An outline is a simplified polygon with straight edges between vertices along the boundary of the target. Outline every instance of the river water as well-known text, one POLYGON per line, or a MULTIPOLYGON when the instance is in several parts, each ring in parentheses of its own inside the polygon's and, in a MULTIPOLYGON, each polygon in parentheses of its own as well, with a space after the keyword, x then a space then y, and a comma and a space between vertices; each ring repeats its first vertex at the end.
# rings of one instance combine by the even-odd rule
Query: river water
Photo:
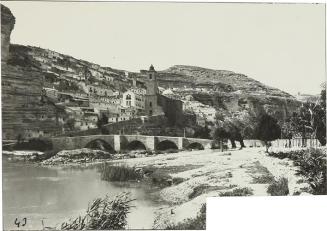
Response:
POLYGON ((107 194, 110 196, 114 196, 122 192, 130 192, 132 198, 137 199, 131 203, 134 206, 128 216, 128 228, 133 229, 151 229, 154 221, 154 212, 161 204, 158 199, 157 190, 151 186, 140 183, 128 183, 121 184, 103 181, 100 178, 100 174, 97 169, 97 166, 89 167, 67 167, 65 168, 43 167, 31 164, 9 162, 3 159, 3 223, 5 229, 18 229, 15 223, 15 218, 23 224, 26 217, 26 226, 18 228, 21 229, 41 229, 46 226, 51 227, 55 227, 70 218, 75 218, 79 215, 85 214, 86 209, 89 203, 98 197, 103 197, 107 194))

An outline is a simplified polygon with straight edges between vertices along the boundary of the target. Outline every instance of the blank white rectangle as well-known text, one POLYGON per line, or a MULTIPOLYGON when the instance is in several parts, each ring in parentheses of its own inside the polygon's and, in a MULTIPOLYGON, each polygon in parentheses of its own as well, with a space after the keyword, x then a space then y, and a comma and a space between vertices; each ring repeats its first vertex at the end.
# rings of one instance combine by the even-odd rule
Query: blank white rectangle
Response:
POLYGON ((327 230, 326 223, 327 225, 327 196, 291 196, 279 197, 224 197, 208 198, 207 203, 207 230, 211 231, 222 230, 247 230, 256 231, 297 230, 295 231, 304 230, 327 230))

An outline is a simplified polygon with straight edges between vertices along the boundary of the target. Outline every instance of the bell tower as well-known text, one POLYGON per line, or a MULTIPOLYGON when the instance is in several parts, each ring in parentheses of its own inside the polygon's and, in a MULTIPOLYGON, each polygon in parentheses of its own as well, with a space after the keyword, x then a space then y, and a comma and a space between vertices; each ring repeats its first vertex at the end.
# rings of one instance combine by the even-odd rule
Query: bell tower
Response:
POLYGON ((145 104, 146 114, 150 116, 156 114, 158 108, 157 99, 157 95, 159 92, 158 88, 156 72, 153 66, 152 64, 147 72, 146 83, 146 100, 145 104))
POLYGON ((147 89, 147 95, 155 95, 159 93, 158 88, 156 72, 153 66, 154 65, 151 65, 148 72, 147 73, 146 87, 147 89))

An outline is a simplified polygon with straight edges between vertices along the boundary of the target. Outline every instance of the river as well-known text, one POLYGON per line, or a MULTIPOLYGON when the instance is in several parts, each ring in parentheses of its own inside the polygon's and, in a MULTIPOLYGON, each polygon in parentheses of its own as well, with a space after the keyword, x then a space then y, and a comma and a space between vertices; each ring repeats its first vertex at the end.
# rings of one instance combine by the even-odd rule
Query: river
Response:
POLYGON ((26 217, 26 225, 20 229, 41 229, 46 226, 51 227, 55 227, 70 218, 76 218, 79 214, 84 214, 89 203, 94 199, 106 195, 113 196, 123 192, 130 192, 132 198, 137 199, 131 203, 134 206, 128 216, 128 228, 133 229, 151 229, 154 221, 154 211, 163 204, 159 200, 157 195, 158 190, 151 186, 140 183, 116 183, 101 181, 97 166, 89 167, 44 167, 33 164, 19 163, 10 162, 3 158, 3 223, 5 229, 18 229, 15 223, 15 218, 23 224, 26 217))

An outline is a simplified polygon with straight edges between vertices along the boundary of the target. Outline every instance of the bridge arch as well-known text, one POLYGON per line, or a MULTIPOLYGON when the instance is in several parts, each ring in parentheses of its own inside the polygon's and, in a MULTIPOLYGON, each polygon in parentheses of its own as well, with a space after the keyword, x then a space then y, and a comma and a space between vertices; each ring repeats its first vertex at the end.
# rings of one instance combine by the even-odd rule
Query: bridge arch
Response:
POLYGON ((85 146, 85 148, 96 149, 102 150, 113 153, 115 152, 114 148, 108 143, 102 139, 96 139, 89 141, 85 146))
POLYGON ((136 140, 132 140, 134 141, 130 141, 126 146, 126 149, 129 150, 146 150, 146 146, 142 141, 136 140))
POLYGON ((164 140, 160 142, 156 145, 156 149, 162 151, 172 149, 178 149, 178 147, 175 142, 174 142, 170 140, 164 140))
POLYGON ((189 144, 188 143, 187 149, 191 149, 204 150, 204 148, 203 144, 202 144, 198 142, 193 142, 189 144))

